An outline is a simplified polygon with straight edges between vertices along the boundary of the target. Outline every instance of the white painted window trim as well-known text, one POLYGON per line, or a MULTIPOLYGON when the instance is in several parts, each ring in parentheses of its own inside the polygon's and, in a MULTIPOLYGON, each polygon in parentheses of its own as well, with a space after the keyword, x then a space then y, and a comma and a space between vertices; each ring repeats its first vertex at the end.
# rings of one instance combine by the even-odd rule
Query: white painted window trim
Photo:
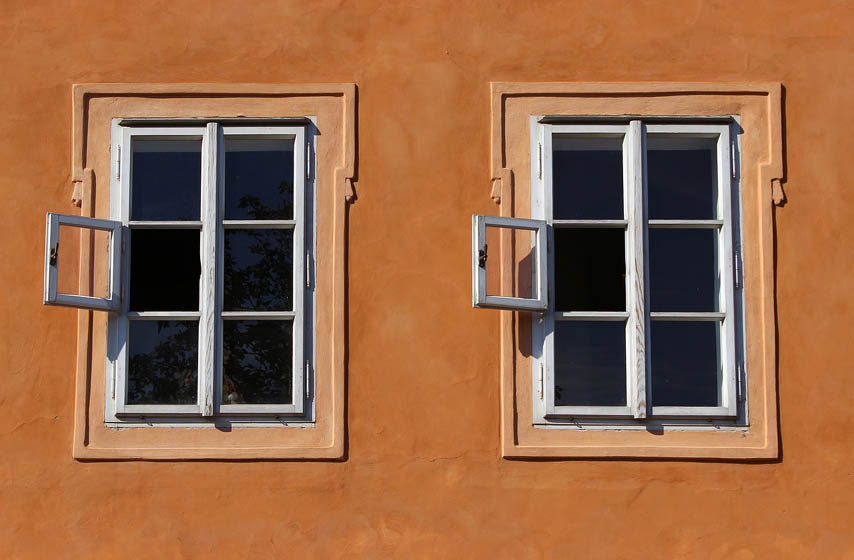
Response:
MULTIPOLYGON (((304 425, 314 419, 314 399, 311 393, 314 317, 313 299, 315 286, 308 267, 314 260, 314 152, 314 135, 310 126, 238 126, 231 121, 225 126, 216 122, 202 123, 196 127, 159 126, 155 127, 122 126, 118 118, 112 122, 110 215, 127 231, 131 227, 185 227, 201 230, 200 248, 202 265, 199 312, 129 312, 124 297, 117 312, 108 314, 106 395, 105 422, 117 425, 214 425, 224 421, 272 426, 304 425), (143 318, 180 319, 197 318, 199 322, 199 375, 198 402, 193 405, 125 405, 127 360, 126 346, 128 321, 143 318), (292 404, 270 405, 221 405, 222 355, 222 316, 255 320, 288 319, 293 320, 292 404), (202 138, 201 220, 181 222, 130 222, 131 139, 140 136, 202 138), (294 234, 293 275, 293 310, 285 312, 222 312, 223 276, 223 230, 230 227, 277 229, 292 229, 294 234), (294 139, 294 215, 292 220, 221 220, 224 197, 224 139, 226 135, 257 136, 294 139)), ((125 249, 118 268, 122 273, 121 295, 129 292, 129 252, 125 249)))
POLYGON ((691 422, 746 421, 746 402, 739 408, 738 381, 744 382, 743 368, 739 366, 741 320, 734 282, 733 260, 735 255, 733 230, 739 228, 733 216, 732 203, 737 204, 737 174, 731 156, 737 153, 737 143, 733 143, 729 124, 647 124, 635 118, 626 125, 606 124, 541 124, 538 117, 531 117, 531 217, 548 223, 548 264, 547 268, 548 306, 544 313, 534 315, 532 323, 533 369, 532 373, 533 423, 545 427, 576 427, 587 424, 593 428, 606 428, 616 425, 633 426, 660 423, 691 427, 691 422), (627 406, 610 407, 556 406, 554 402, 554 324, 555 320, 601 320, 626 321, 627 406), (715 228, 719 230, 718 251, 719 277, 724 279, 723 289, 718 291, 721 300, 718 313, 646 313, 645 306, 650 294, 644 280, 649 277, 648 264, 644 257, 648 250, 648 227, 688 227, 715 228), (721 363, 722 375, 720 407, 651 407, 651 363, 647 334, 652 320, 665 318, 672 320, 713 320, 721 323, 721 363), (626 312, 590 312, 556 313, 554 309, 554 227, 576 226, 623 227, 626 232, 626 312), (552 138, 554 134, 623 136, 624 186, 624 220, 562 220, 558 222, 552 219, 552 138), (668 220, 646 221, 646 134, 678 134, 690 137, 717 137, 718 220, 668 220))
MULTIPOLYGON (((546 261, 546 223, 542 220, 479 215, 473 215, 473 228, 472 261, 473 279, 472 283, 473 293, 473 308, 495 308, 527 311, 547 309, 547 286, 545 265, 546 261), (486 227, 501 229, 533 231, 531 253, 535 258, 532 268, 532 286, 535 297, 530 298, 488 295, 486 263, 489 256, 486 235, 486 227)), ((501 258, 496 246, 493 250, 494 258, 501 258)))
POLYGON ((120 271, 122 223, 112 220, 106 220, 48 212, 46 218, 44 293, 43 303, 47 305, 66 306, 87 309, 109 311, 117 309, 120 305, 120 295, 119 290, 121 279, 120 271), (87 296, 78 294, 66 294, 58 292, 58 267, 59 237, 60 229, 63 225, 75 228, 105 231, 109 232, 109 246, 108 297, 87 296))

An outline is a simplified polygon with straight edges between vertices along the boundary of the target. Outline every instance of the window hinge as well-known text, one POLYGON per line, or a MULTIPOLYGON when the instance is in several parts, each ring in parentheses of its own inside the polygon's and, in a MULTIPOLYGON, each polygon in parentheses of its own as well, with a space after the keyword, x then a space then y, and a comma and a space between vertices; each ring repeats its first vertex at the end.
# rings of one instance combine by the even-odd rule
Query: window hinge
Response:
POLYGON ((306 145, 306 154, 305 158, 306 166, 305 174, 306 179, 310 179, 311 175, 311 144, 309 141, 306 145))
POLYGON ((736 290, 741 288, 741 266, 740 247, 736 246, 734 253, 734 273, 735 277, 734 280, 736 290))
POLYGON ((734 179, 736 178, 736 164, 737 166, 736 157, 736 146, 735 142, 731 142, 730 146, 731 150, 731 178, 734 179))
POLYGON ((310 288, 311 286, 310 282, 311 278, 311 263, 310 252, 306 251, 306 255, 305 265, 306 275, 305 280, 306 284, 306 288, 310 288))
POLYGON ((116 168, 116 172, 115 174, 116 180, 120 180, 121 166, 121 145, 117 145, 116 168))
POLYGON ((308 399, 310 398, 310 362, 306 359, 305 366, 304 384, 305 390, 305 398, 308 399))
POLYGON ((112 361, 111 385, 111 398, 115 401, 116 380, 116 376, 117 372, 116 360, 112 361))
POLYGON ((737 393, 736 397, 738 402, 742 402, 744 400, 743 381, 743 370, 742 365, 740 362, 737 366, 737 382, 736 387, 737 393))
POLYGON ((538 393, 541 400, 543 399, 544 391, 544 367, 542 362, 540 362, 539 367, 539 389, 538 393))
POLYGON ((543 167, 543 150, 542 145, 540 142, 538 145, 538 179, 542 179, 543 167))

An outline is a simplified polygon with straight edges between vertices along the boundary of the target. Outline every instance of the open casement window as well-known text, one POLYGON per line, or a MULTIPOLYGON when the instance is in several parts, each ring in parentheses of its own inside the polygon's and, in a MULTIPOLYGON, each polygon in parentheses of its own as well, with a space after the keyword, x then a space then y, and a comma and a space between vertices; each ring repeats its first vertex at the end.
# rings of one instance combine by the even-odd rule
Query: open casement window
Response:
MULTIPOLYGON (((524 311, 545 310, 547 306, 547 293, 545 268, 547 247, 546 242, 546 222, 542 220, 473 215, 473 280, 473 306, 481 308, 493 308, 524 311), (517 251, 526 253, 522 261, 514 264, 516 272, 511 283, 517 289, 507 294, 497 294, 493 290, 499 288, 488 281, 490 276, 498 276, 488 274, 489 260, 489 244, 488 233, 491 229, 493 238, 495 271, 499 273, 498 235, 509 233, 511 242, 517 247, 517 251)), ((492 282, 498 285, 498 278, 492 278, 492 282)))
MULTIPOLYGON (((44 304, 65 306, 96 310, 117 310, 120 306, 121 235, 122 231, 121 222, 53 213, 48 213, 46 219, 45 265, 44 284, 44 304), (60 286, 60 232, 63 227, 106 233, 108 248, 108 280, 102 296, 62 293, 60 286)), ((73 252, 73 247, 63 248, 73 252)))
POLYGON ((532 217, 548 223, 548 304, 540 320, 532 320, 534 357, 533 388, 535 424, 594 423, 685 422, 744 418, 738 388, 741 382, 740 315, 736 306, 740 294, 735 263, 731 145, 729 123, 685 120, 673 125, 627 119, 625 124, 567 124, 542 118, 535 127, 537 147, 533 156, 532 217))
POLYGON ((185 121, 150 123, 113 121, 111 220, 48 214, 45 262, 45 303, 109 311, 107 349, 108 389, 106 419, 111 422, 208 421, 218 418, 268 419, 272 416, 306 417, 310 383, 306 348, 311 342, 310 302, 313 221, 306 218, 312 165, 305 126, 239 126, 207 121, 189 127, 185 121), (59 226, 109 231, 109 288, 105 298, 58 293, 59 226))

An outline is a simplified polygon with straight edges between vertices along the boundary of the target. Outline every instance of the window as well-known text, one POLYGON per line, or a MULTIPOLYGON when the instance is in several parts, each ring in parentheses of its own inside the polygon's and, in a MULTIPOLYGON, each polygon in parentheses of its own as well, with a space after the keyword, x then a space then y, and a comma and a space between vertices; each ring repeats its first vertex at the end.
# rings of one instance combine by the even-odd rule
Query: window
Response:
MULTIPOLYGON (((311 161, 306 126, 243 126, 210 122, 201 126, 148 126, 145 121, 116 120, 113 127, 112 151, 115 155, 111 202, 112 221, 93 221, 91 227, 124 231, 123 252, 115 262, 114 296, 105 307, 98 298, 58 294, 71 304, 116 311, 108 317, 107 370, 112 372, 105 416, 108 422, 137 421, 143 416, 150 425, 159 419, 212 420, 229 415, 241 420, 271 416, 306 417, 310 366, 305 348, 312 345, 311 321, 306 311, 311 309, 310 273, 313 221, 306 209, 311 193, 311 161)), ((53 222, 87 226, 85 219, 54 215, 53 222)))
POLYGON ((515 224, 485 243, 485 272, 476 270, 482 261, 476 234, 472 254, 473 280, 486 276, 486 294, 515 298, 490 302, 474 297, 475 306, 499 308, 502 455, 509 458, 644 457, 673 458, 758 459, 778 456, 773 285, 773 208, 783 181, 780 84, 624 83, 492 83, 491 199, 499 205, 498 216, 515 224), (534 255, 542 249, 530 232, 545 227, 546 253, 542 267, 534 255), (538 308, 536 286, 544 282, 547 295, 544 308, 538 308))
POLYGON ((311 296, 307 270, 311 260, 311 220, 306 218, 306 193, 311 187, 305 126, 236 126, 212 122, 203 127, 154 127, 117 124, 113 145, 118 148, 114 215, 129 232, 123 264, 123 300, 120 314, 111 317, 108 338, 113 347, 115 417, 166 415, 209 417, 232 415, 303 415, 311 364, 303 359, 312 336, 304 305, 311 296))
POLYGON ((74 86, 73 182, 81 216, 49 214, 45 260, 45 303, 79 308, 74 458, 86 459, 339 459, 344 452, 344 401, 346 205, 354 199, 355 141, 355 86, 351 84, 91 84, 74 86))
POLYGON ((549 301, 543 319, 532 322, 535 353, 534 368, 539 385, 534 401, 535 423, 583 422, 606 419, 610 425, 672 419, 684 424, 711 419, 735 420, 739 412, 737 387, 740 383, 739 314, 735 303, 740 296, 734 263, 731 154, 730 125, 698 123, 661 124, 635 119, 623 124, 559 124, 562 119, 545 119, 538 124, 538 180, 532 190, 532 215, 549 223, 549 301))

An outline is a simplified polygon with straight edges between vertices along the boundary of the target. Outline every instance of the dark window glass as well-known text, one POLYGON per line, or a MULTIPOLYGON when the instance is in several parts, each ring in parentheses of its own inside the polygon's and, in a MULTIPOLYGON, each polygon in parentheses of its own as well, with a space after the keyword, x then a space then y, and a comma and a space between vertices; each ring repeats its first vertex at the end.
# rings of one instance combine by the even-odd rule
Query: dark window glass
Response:
POLYGON ((224 262, 224 310, 229 311, 281 311, 292 310, 293 260, 293 231, 277 229, 240 229, 225 231, 224 262))
POLYGON ((721 375, 719 360, 719 322, 698 322, 652 321, 651 326, 652 400, 654 406, 720 406, 719 390, 721 375))
POLYGON ((716 249, 716 241, 718 233, 716 229, 686 229, 650 228, 649 233, 651 311, 687 312, 705 312, 718 310, 718 294, 716 288, 718 273, 716 249))
POLYGON ((127 404, 132 405, 148 404, 165 405, 194 404, 197 402, 198 334, 198 321, 152 321, 134 320, 129 322, 128 345, 127 404))
POLYGON ((622 138, 600 138, 554 135, 553 143, 553 219, 623 219, 623 171, 622 138))
POLYGON ((267 320, 249 321, 235 321, 225 320, 223 324, 223 375, 222 404, 292 404, 292 322, 267 320))
POLYGON ((626 396, 625 321, 556 321, 554 334, 555 370, 555 404, 559 406, 626 406, 626 396))
POLYGON ((200 220, 201 150, 201 139, 136 139, 132 143, 131 220, 200 220))
POLYGON ((716 203, 717 178, 716 173, 716 139, 705 138, 666 137, 649 135, 647 150, 648 205, 649 219, 713 219, 717 218, 716 203))
POLYGON ((625 234, 623 228, 554 228, 555 248, 555 310, 560 311, 625 311, 625 234))
POLYGON ((225 200, 224 219, 293 219, 294 187, 294 139, 246 139, 225 137, 225 200))
POLYGON ((131 256, 130 267, 130 293, 129 310, 134 311, 199 311, 199 282, 201 270, 200 259, 200 232, 196 229, 132 229, 130 241, 131 256))

